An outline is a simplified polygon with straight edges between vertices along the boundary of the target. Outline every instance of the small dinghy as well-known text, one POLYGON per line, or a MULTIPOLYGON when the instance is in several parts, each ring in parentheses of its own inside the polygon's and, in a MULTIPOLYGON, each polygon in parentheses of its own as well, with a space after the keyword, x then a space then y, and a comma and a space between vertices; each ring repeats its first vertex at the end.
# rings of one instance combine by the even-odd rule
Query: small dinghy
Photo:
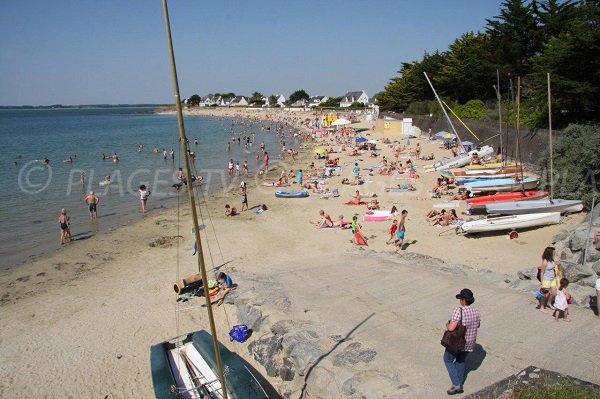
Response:
POLYGON ((496 203, 500 203, 512 201, 522 201, 546 198, 550 193, 543 191, 529 191, 521 192, 504 193, 475 197, 466 199, 465 201, 470 209, 485 208, 486 205, 496 203))
POLYGON ((556 224, 560 222, 560 212, 549 212, 547 213, 540 213, 519 215, 499 216, 489 216, 483 219, 476 220, 463 223, 457 228, 457 232, 470 233, 488 232, 501 231, 510 231, 527 228, 556 224))
POLYGON ((508 192, 524 190, 533 190, 540 184, 540 180, 536 178, 526 178, 522 180, 512 179, 486 179, 479 181, 470 182, 465 185, 466 189, 474 193, 481 192, 508 192))
POLYGON ((554 199, 546 198, 542 199, 525 201, 511 201, 502 203, 486 205, 486 211, 493 214, 512 215, 530 214, 534 213, 553 212, 558 212, 562 214, 579 212, 583 210, 583 205, 582 201, 576 200, 554 199))
POLYGON ((309 195, 308 191, 291 192, 277 191, 276 190, 275 195, 278 198, 305 198, 309 196, 309 195))

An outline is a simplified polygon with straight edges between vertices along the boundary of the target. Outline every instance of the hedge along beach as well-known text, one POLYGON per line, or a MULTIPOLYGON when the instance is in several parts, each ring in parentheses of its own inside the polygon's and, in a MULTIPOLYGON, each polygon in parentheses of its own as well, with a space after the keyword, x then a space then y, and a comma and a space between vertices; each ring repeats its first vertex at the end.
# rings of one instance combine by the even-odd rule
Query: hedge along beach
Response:
MULTIPOLYGON (((0 200, 2 204, 0 224, 0 252, 2 259, 0 268, 5 268, 48 253, 57 248, 57 218, 61 208, 66 208, 71 220, 74 241, 88 239, 99 232, 110 230, 140 219, 137 191, 142 183, 152 190, 149 212, 176 206, 178 192, 171 186, 178 181, 176 176, 180 158, 175 116, 166 114, 154 114, 154 108, 100 108, 95 109, 18 110, 0 110, 0 137, 5 144, 7 157, 0 168, 0 179, 5 182, 0 188, 0 200), (97 222, 91 224, 84 198, 92 190, 99 199, 97 222), (104 184, 105 177, 110 176, 111 184, 104 184), (113 162, 113 155, 118 156, 118 162, 113 162), (49 160, 48 164, 43 163, 44 158, 49 160), (172 161, 171 148, 174 152, 172 161)), ((241 164, 246 159, 252 175, 257 169, 254 154, 245 150, 244 146, 232 143, 230 152, 226 152, 226 142, 235 137, 254 135, 259 142, 264 141, 269 149, 273 149, 272 162, 278 163, 279 145, 274 134, 268 134, 258 121, 207 117, 188 117, 186 123, 190 135, 191 147, 200 163, 197 172, 203 176, 202 192, 207 193, 222 189, 232 183, 225 173, 228 159, 232 158, 241 164)), ((293 137, 287 144, 291 149, 297 145, 293 137)))
MULTIPOLYGON (((514 241, 500 235, 473 239, 452 235, 439 235, 440 228, 430 226, 423 217, 436 201, 424 198, 436 176, 424 174, 416 184, 418 191, 405 194, 385 194, 383 188, 390 185, 388 176, 363 176, 373 182, 358 186, 361 192, 376 192, 384 210, 394 205, 409 212, 406 237, 409 247, 397 255, 387 243, 389 223, 362 223, 370 247, 362 251, 349 242, 352 236, 346 229, 318 229, 310 223, 322 209, 334 217, 342 213, 349 220, 354 213, 361 215, 365 209, 345 205, 357 187, 340 184, 343 177, 352 178, 352 167, 357 160, 362 167, 380 162, 375 159, 339 154, 342 174, 330 180, 330 188, 338 187, 341 197, 325 199, 315 194, 305 199, 275 199, 274 188, 262 187, 260 179, 249 181, 249 208, 265 203, 270 209, 259 216, 251 210, 234 217, 224 217, 223 208, 227 202, 240 207, 241 197, 236 187, 210 194, 200 208, 214 220, 215 237, 208 237, 213 247, 217 236, 220 250, 215 256, 239 285, 238 291, 246 296, 255 293, 266 321, 253 339, 269 334, 269 326, 280 320, 289 320, 318 334, 318 353, 326 355, 306 378, 309 392, 315 397, 344 397, 344 382, 353 381, 353 387, 368 397, 397 396, 424 398, 441 396, 449 386, 442 360, 441 334, 455 302, 454 295, 467 285, 475 294, 483 321, 477 339, 482 347, 476 369, 469 373, 466 393, 475 391, 532 363, 598 382, 597 365, 587 361, 596 321, 584 310, 573 308, 573 321, 556 329, 535 307, 534 292, 514 287, 516 270, 539 265, 541 251, 560 230, 579 223, 584 215, 569 216, 562 225, 527 231, 514 241), (352 359, 357 346, 368 354, 350 366, 343 355, 352 359), (548 351, 541 341, 564 351, 548 351), (277 300, 258 300, 276 294, 277 300), (323 376, 328 384, 318 383, 323 376)), ((49 256, 0 273, 3 300, 2 324, 13 328, 2 330, 2 357, 11 361, 2 365, 1 396, 152 396, 148 358, 148 346, 175 335, 171 284, 176 278, 173 266, 179 256, 183 276, 196 272, 185 205, 181 206, 179 223, 176 209, 152 212, 143 220, 71 245, 49 256), (35 363, 23 356, 35 344, 35 363), (28 376, 35 374, 40 384, 27 384, 28 376)), ((264 179, 277 179, 282 169, 306 170, 315 157, 309 146, 296 161, 285 160, 264 179)), ((194 331, 207 325, 203 312, 186 312, 181 319, 181 331, 194 331)), ((287 383, 273 377, 269 380, 282 392, 297 398, 302 390, 303 377, 287 383)), ((227 303, 216 312, 223 342, 235 309, 227 303)), ((438 159, 445 153, 436 145, 420 139, 424 155, 432 151, 438 159)), ((261 371, 261 366, 242 347, 238 352, 261 371)), ((230 110, 218 116, 239 117, 244 110, 230 110)), ((313 117, 311 113, 287 115, 297 121, 313 117)), ((390 148, 382 147, 380 156, 392 157, 390 148)), ((381 140, 381 133, 374 131, 370 137, 381 140)), ((228 137, 223 138, 220 151, 224 151, 228 137)), ((210 115, 215 110, 193 111, 210 115)), ((248 117, 267 117, 249 112, 248 117)), ((418 171, 424 161, 416 161, 418 171)))

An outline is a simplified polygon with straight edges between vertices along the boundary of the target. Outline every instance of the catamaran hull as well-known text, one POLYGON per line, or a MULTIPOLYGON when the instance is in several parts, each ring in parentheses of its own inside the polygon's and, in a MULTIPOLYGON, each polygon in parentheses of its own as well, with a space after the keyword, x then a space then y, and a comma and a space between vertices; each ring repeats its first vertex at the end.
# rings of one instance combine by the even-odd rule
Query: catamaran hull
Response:
POLYGON ((492 217, 463 223, 459 228, 464 234, 485 232, 506 231, 556 224, 560 222, 560 212, 550 212, 548 213, 542 213, 519 215, 515 215, 492 217))
POLYGON ((541 199, 547 197, 550 193, 542 191, 526 191, 524 192, 519 192, 503 193, 470 198, 465 201, 470 209, 485 208, 486 205, 494 203, 500 203, 514 201, 527 201, 537 199, 541 199))
POLYGON ((540 200, 520 201, 514 201, 497 204, 490 204, 486 205, 486 211, 493 214, 512 215, 517 215, 550 212, 558 212, 562 214, 579 212, 583 210, 583 205, 582 201, 575 200, 553 199, 555 200, 545 199, 540 200))
MULTIPOLYGON (((212 338, 208 332, 201 330, 194 333, 152 346, 150 355, 152 378, 156 399, 173 399, 178 398, 201 399, 218 398, 222 397, 221 385, 218 377, 212 338)), ((230 398, 264 399, 269 397, 260 383, 242 362, 238 356, 219 343, 219 349, 224 369, 228 370, 225 377, 228 394, 230 398)))
POLYGON ((425 170, 443 170, 455 168, 459 168, 469 164, 471 161, 471 155, 477 153, 480 158, 493 154, 494 151, 492 147, 488 146, 485 146, 481 148, 471 151, 466 154, 462 155, 456 157, 443 160, 432 165, 425 166, 425 170))
POLYGON ((465 188, 473 193, 484 192, 512 192, 524 190, 534 190, 539 184, 539 179, 529 178, 522 181, 517 181, 514 179, 505 179, 489 180, 466 183, 465 188))

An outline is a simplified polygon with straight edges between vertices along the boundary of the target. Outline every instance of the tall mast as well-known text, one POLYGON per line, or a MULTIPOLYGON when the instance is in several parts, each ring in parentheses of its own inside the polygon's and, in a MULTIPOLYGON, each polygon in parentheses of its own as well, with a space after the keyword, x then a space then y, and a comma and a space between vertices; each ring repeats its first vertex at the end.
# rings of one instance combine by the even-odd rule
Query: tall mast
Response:
POLYGON ((552 124, 552 120, 551 97, 551 92, 550 73, 547 73, 547 79, 548 101, 548 106, 549 128, 549 139, 550 161, 550 198, 552 199, 554 198, 553 171, 553 143, 552 124))
POLYGON ((227 392, 223 369, 216 332, 216 330, 209 292, 208 281, 200 237, 198 220, 194 192, 192 188, 192 176, 189 157, 187 151, 187 146, 188 142, 185 131, 181 103, 175 59, 172 40, 167 0, 162 0, 166 33, 169 51, 172 80, 179 131, 181 154, 182 152, 185 164, 186 179, 188 183, 187 188, 193 222, 195 238, 198 245, 198 251, 197 256, 198 268, 202 276, 203 289, 207 307, 216 363, 224 399, 227 399, 227 392))
POLYGON ((496 92, 498 104, 499 124, 500 147, 500 153, 502 156, 502 165, 506 164, 505 163, 505 158, 503 145, 502 134, 502 118, 501 107, 501 103, 500 82, 499 71, 497 68, 497 84, 498 85, 494 86, 496 92))
POLYGON ((521 151, 520 144, 520 106, 521 84, 521 80, 519 75, 517 81, 517 85, 518 85, 517 89, 516 116, 516 133, 517 137, 516 144, 516 156, 518 160, 518 164, 522 165, 520 168, 521 172, 521 179, 522 191, 525 192, 525 187, 523 182, 524 178, 523 172, 521 151))
POLYGON ((462 145, 460 138, 449 117, 442 102, 432 84, 426 72, 423 72, 425 76, 427 81, 431 88, 441 108, 451 129, 457 138, 458 141, 461 149, 461 152, 464 151, 464 147, 462 145))

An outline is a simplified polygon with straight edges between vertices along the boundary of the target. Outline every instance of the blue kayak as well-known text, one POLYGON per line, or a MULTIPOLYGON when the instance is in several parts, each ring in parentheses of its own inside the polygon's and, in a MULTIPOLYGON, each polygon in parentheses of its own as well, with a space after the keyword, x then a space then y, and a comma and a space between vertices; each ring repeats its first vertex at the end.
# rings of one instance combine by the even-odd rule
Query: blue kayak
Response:
POLYGON ((275 196, 279 198, 304 198, 309 196, 309 193, 306 191, 293 192, 275 191, 275 196))

